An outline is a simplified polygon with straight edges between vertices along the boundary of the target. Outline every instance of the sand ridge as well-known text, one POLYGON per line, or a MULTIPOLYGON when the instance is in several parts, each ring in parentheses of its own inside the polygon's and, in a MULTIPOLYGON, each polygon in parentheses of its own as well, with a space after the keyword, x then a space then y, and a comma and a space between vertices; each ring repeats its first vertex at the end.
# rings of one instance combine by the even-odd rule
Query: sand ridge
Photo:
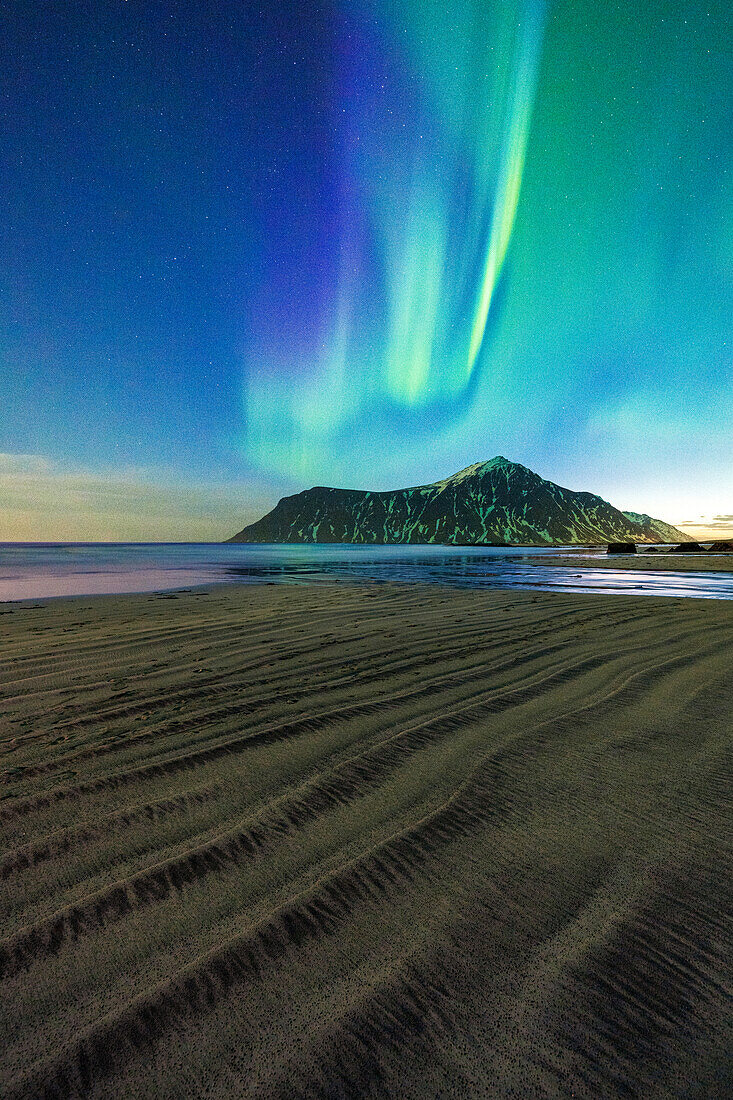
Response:
POLYGON ((84 598, 16 606, 4 618, 0 657, 0 826, 3 842, 0 858, 0 1079, 4 1096, 176 1097, 467 1096, 724 1096, 729 1089, 730 891, 731 633, 730 603, 667 598, 453 590, 413 585, 331 585, 315 588, 263 585, 161 595, 84 598))

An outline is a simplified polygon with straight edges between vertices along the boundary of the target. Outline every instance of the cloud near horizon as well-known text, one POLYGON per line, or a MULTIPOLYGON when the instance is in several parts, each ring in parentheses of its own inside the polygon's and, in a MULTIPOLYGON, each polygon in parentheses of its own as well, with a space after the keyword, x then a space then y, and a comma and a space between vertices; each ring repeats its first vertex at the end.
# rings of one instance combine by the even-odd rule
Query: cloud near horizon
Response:
POLYGON ((692 536, 699 541, 722 540, 733 539, 733 515, 716 515, 711 517, 700 516, 696 519, 682 520, 675 524, 679 529, 692 536))
POLYGON ((185 483, 171 471, 133 468, 120 472, 97 471, 63 465, 43 455, 0 453, 0 541, 38 542, 93 541, 222 541, 275 505, 275 495, 265 487, 239 484, 185 483))

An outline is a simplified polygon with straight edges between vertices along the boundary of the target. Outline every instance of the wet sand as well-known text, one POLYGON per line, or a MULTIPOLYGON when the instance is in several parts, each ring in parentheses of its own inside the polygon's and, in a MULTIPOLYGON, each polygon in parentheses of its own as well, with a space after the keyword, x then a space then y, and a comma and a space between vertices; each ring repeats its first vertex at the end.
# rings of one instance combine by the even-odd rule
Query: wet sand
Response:
POLYGON ((582 551, 569 553, 562 561, 554 560, 549 556, 543 560, 526 559, 531 565, 558 566, 567 567, 569 562, 574 566, 586 568, 599 568, 627 570, 644 570, 685 572, 733 572, 733 553, 674 553, 642 551, 636 554, 614 554, 591 557, 583 556, 582 551))
POLYGON ((0 1093, 5 1097, 181 1098, 404 1097, 722 1097, 730 1094, 730 798, 733 602, 335 583, 318 587, 257 586, 0 605, 0 831, 0 1093))

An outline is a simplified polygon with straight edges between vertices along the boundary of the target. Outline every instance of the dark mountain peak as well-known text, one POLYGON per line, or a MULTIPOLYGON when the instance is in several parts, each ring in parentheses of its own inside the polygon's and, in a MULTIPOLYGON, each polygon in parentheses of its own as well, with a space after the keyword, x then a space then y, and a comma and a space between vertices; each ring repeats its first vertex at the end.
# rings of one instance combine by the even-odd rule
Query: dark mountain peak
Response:
POLYGON ((435 486, 442 488, 446 486, 459 484, 470 480, 483 478, 494 473, 502 473, 508 476, 521 473, 530 474, 534 477, 539 477, 526 467, 507 459, 503 456, 497 456, 489 460, 472 464, 447 477, 420 488, 431 488, 435 486))
POLYGON ((473 464, 453 475, 454 479, 475 474, 482 474, 487 473, 493 470, 505 470, 509 471, 518 470, 526 470, 527 468, 506 458, 506 457, 499 455, 491 459, 473 464))
POLYGON ((401 543, 479 543, 570 544, 576 543, 685 541, 686 536, 675 528, 642 514, 623 513, 595 494, 572 491, 546 480, 527 467, 499 455, 487 461, 472 464, 450 476, 430 484, 381 492, 318 486, 281 499, 267 516, 245 528, 230 541, 252 542, 401 543))

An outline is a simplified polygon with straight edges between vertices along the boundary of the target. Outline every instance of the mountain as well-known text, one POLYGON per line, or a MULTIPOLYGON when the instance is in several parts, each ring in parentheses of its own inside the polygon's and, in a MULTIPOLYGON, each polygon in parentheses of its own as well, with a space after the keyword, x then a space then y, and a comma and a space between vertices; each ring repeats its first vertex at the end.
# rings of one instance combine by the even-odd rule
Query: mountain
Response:
POLYGON ((499 456, 487 462, 474 464, 448 478, 428 485, 383 492, 317 487, 281 499, 272 511, 234 536, 229 542, 280 543, 510 543, 549 544, 602 543, 612 541, 656 542, 687 541, 689 536, 662 522, 641 514, 623 513, 596 495, 568 490, 542 478, 526 467, 499 456))
POLYGON ((631 522, 646 528, 652 528, 659 537, 655 541, 675 543, 692 541, 692 537, 684 533, 675 527, 660 520, 654 519, 648 515, 628 511, 624 511, 623 515, 627 517, 631 522))

